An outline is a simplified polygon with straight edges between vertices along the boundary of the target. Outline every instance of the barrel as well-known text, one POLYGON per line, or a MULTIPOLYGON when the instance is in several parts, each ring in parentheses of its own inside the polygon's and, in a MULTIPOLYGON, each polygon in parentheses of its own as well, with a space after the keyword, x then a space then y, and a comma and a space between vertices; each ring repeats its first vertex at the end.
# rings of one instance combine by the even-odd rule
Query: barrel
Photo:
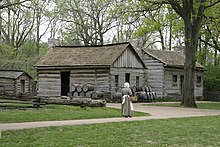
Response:
POLYGON ((81 91, 79 94, 79 96, 84 97, 85 97, 86 93, 85 91, 81 91))
POLYGON ((153 102, 156 102, 156 92, 152 92, 152 98, 153 102))
POLYGON ((141 91, 143 91, 143 87, 139 86, 133 86, 131 89, 133 93, 141 91))
POLYGON ((146 92, 151 92, 152 90, 150 86, 146 86, 146 88, 145 86, 146 92))
POLYGON ((120 92, 114 92, 112 96, 113 100, 116 101, 120 101, 121 103, 122 97, 122 93, 120 92))
POLYGON ((79 94, 76 90, 73 94, 73 97, 78 97, 79 95, 79 94))
POLYGON ((78 85, 77 84, 76 91, 80 93, 82 90, 82 86, 78 85))
POLYGON ((150 101, 152 99, 151 92, 146 92, 147 96, 147 100, 150 101))
POLYGON ((73 92, 68 92, 67 95, 68 97, 72 97, 73 96, 73 92))
POLYGON ((139 101, 147 100, 147 97, 146 92, 140 91, 142 92, 137 92, 136 94, 138 101, 139 101))
POLYGON ((87 92, 88 91, 93 91, 94 90, 94 86, 89 86, 86 84, 84 84, 82 88, 83 90, 83 91, 87 92))
POLYGON ((97 91, 99 90, 95 91, 92 93, 92 98, 102 98, 104 95, 105 94, 101 91, 97 91))
POLYGON ((92 91, 87 91, 86 93, 86 97, 90 97, 91 99, 92 95, 92 91))
POLYGON ((72 85, 74 84, 70 85, 70 92, 75 92, 76 90, 76 85, 72 85))

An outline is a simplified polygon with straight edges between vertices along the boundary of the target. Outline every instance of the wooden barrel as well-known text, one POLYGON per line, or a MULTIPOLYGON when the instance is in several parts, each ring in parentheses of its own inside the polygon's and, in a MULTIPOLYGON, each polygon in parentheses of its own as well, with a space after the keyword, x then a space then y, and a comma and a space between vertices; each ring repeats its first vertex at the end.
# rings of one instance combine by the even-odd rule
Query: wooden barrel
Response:
POLYGON ((88 91, 87 93, 86 91, 86 97, 92 97, 92 91, 88 91))
POLYGON ((146 92, 151 92, 152 90, 150 86, 146 86, 146 88, 145 86, 146 92))
POLYGON ((79 94, 82 90, 82 86, 78 85, 77 84, 76 90, 79 94))
POLYGON ((138 101, 147 100, 147 97, 146 92, 140 91, 142 92, 137 92, 136 94, 138 101))
POLYGON ((99 90, 95 91, 92 93, 92 98, 102 98, 104 95, 105 94, 101 91, 97 91, 99 90))
POLYGON ((76 85, 72 85, 74 84, 70 85, 70 92, 75 92, 76 90, 76 85))
POLYGON ((73 96, 73 92, 68 92, 67 95, 68 97, 72 97, 73 96))
POLYGON ((146 92, 147 96, 147 100, 151 100, 151 92, 146 92))
POLYGON ((152 98, 153 102, 156 102, 156 92, 152 92, 152 98))
POLYGON ((76 90, 73 94, 73 97, 78 97, 79 95, 79 94, 76 90))
POLYGON ((89 86, 86 84, 84 84, 82 88, 83 90, 83 91, 87 92, 88 91, 93 91, 94 90, 94 86, 89 86))
POLYGON ((143 91, 143 87, 139 86, 133 86, 131 89, 133 93, 141 91, 143 91))
POLYGON ((114 92, 112 96, 113 100, 120 101, 122 100, 122 93, 120 92, 114 92))
POLYGON ((85 91, 81 91, 79 94, 79 96, 84 97, 86 96, 86 92, 85 91))

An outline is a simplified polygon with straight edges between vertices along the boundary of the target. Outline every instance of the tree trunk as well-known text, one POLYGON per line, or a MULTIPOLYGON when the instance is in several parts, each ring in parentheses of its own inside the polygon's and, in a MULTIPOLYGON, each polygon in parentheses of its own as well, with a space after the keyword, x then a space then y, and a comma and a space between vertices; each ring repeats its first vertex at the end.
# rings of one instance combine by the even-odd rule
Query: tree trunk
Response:
POLYGON ((157 30, 159 31, 161 42, 162 50, 166 50, 164 40, 163 34, 161 29, 157 30))
POLYGON ((195 102, 194 95, 194 85, 195 69, 195 65, 196 61, 195 56, 196 53, 199 30, 200 26, 192 24, 190 18, 191 20, 190 14, 188 18, 189 19, 184 20, 185 26, 185 56, 184 75, 184 80, 183 97, 181 103, 182 106, 187 107, 192 107, 196 108, 197 106, 195 102))

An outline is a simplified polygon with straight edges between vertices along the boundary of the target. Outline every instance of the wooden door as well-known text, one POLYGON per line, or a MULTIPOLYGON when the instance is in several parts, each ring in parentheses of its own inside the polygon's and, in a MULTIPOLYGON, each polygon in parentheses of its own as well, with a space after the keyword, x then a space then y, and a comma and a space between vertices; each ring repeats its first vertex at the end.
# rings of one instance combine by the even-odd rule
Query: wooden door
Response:
POLYGON ((70 72, 69 71, 67 72, 61 72, 61 96, 67 96, 67 94, 70 90, 70 72))

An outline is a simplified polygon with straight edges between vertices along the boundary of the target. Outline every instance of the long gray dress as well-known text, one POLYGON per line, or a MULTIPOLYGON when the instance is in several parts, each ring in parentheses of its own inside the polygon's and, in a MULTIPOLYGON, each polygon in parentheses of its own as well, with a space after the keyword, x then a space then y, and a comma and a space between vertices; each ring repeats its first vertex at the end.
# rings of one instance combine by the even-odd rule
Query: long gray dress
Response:
MULTIPOLYGON (((133 116, 132 115, 131 106, 130 102, 131 104, 131 100, 130 97, 132 94, 132 92, 130 88, 123 88, 122 91, 122 95, 125 99, 123 105, 122 103, 121 110, 122 116, 129 117, 133 116)), ((122 101, 123 103, 123 99, 122 97, 122 101)))

